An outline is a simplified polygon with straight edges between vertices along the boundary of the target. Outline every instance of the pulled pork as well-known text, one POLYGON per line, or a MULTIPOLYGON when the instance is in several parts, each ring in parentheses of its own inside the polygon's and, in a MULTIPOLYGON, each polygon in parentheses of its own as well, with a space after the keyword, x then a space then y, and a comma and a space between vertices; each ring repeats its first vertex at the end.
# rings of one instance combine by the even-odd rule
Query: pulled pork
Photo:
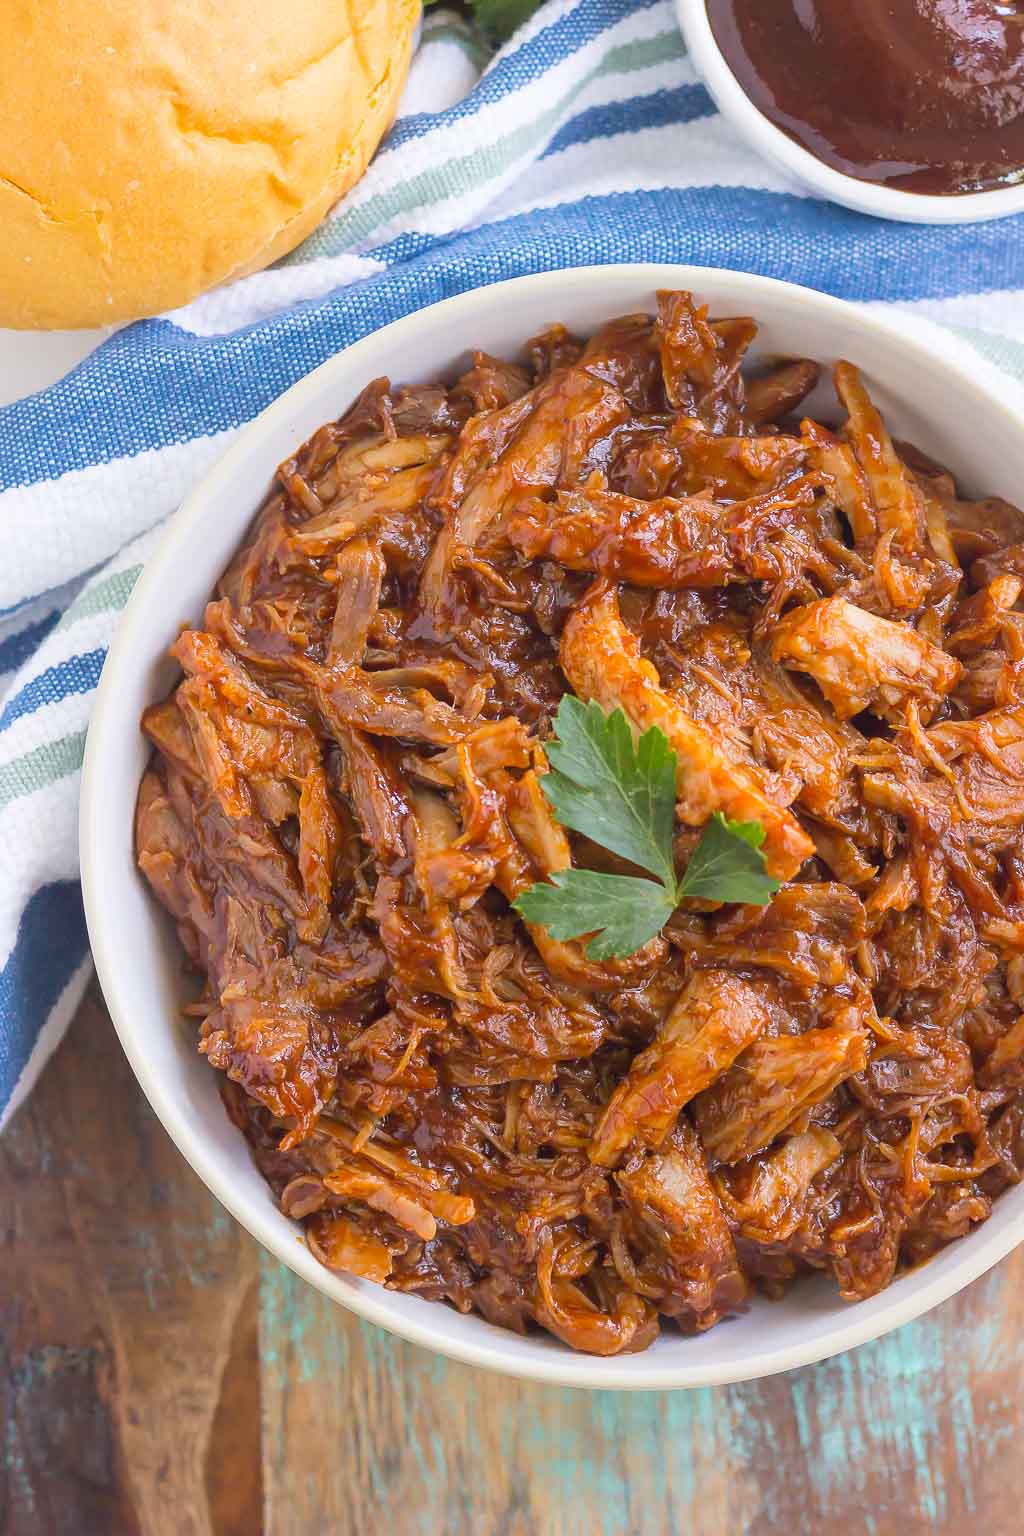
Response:
POLYGON ((540 1325, 574 1348, 604 1355, 648 1346, 663 1324, 700 1331, 811 1270, 830 1270, 844 1298, 863 1299, 982 1219, 1024 1166, 1024 519, 1004 501, 967 502, 943 468, 891 439, 855 368, 837 363, 834 384, 848 419, 836 431, 794 415, 819 378, 808 359, 743 372, 754 323, 710 319, 688 293, 663 293, 657 315, 615 319, 585 343, 554 327, 512 364, 481 354, 455 383, 396 389, 381 379, 289 459, 197 628, 174 644, 183 680, 142 722, 155 750, 136 807, 137 860, 202 978, 198 1047, 222 1073, 225 1102, 277 1197, 323 1265, 450 1303, 514 1330, 540 1325), (681 868, 713 811, 764 825, 767 866, 784 884, 765 909, 685 903, 658 938, 627 959, 604 962, 519 920, 509 905, 528 886, 579 861, 614 872, 623 865, 558 825, 541 790, 552 717, 566 689, 665 733, 678 757, 677 853, 681 868))

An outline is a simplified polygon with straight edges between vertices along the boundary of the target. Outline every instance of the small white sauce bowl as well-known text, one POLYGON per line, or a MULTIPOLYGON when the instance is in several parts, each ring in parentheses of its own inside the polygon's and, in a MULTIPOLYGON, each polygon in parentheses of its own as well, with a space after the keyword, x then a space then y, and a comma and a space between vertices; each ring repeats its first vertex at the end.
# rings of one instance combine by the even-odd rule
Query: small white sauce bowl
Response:
MULTIPOLYGON (((850 1306, 824 1276, 801 1281, 777 1304, 756 1298, 748 1314, 690 1340, 667 1328, 648 1351, 606 1359, 582 1356, 540 1331, 523 1338, 450 1308, 324 1269, 308 1251, 298 1227, 282 1215, 218 1097, 216 1073, 196 1051, 194 1025, 182 1019, 181 1004, 194 994, 172 924, 134 865, 133 824, 137 788, 151 753, 138 726, 144 707, 166 696, 180 672, 166 654, 182 623, 200 621, 208 597, 271 486, 277 465, 320 426, 342 414, 367 382, 382 374, 412 384, 451 374, 472 347, 514 357, 527 337, 555 320, 586 336, 611 315, 654 309, 657 288, 691 288, 717 315, 750 314, 761 326, 752 357, 799 355, 829 363, 841 355, 859 365, 895 436, 911 440, 953 469, 965 490, 1015 497, 1024 483, 1024 421, 1005 405, 998 378, 960 366, 946 356, 941 342, 913 340, 887 319, 807 289, 769 279, 685 265, 643 264, 572 269, 526 277, 467 292, 396 321, 333 357, 287 392, 248 426, 177 512, 134 589, 105 662, 88 735, 81 796, 80 851, 86 914, 99 978, 122 1045, 149 1101, 182 1154, 227 1209, 272 1253, 337 1303, 417 1344, 479 1367, 544 1382, 608 1389, 682 1388, 753 1379, 816 1361, 883 1334, 948 1298, 1024 1241, 1024 1184, 1001 1196, 989 1221, 872 1299, 850 1306)), ((835 418, 838 408, 830 389, 820 384, 806 408, 835 418)))
POLYGON ((827 165, 776 126, 754 105, 728 66, 715 38, 704 0, 675 0, 678 20, 691 60, 721 112, 757 152, 811 191, 828 200, 874 217, 914 223, 951 224, 981 222, 1009 216, 1024 211, 1024 183, 980 192, 946 196, 919 194, 849 176, 827 165))

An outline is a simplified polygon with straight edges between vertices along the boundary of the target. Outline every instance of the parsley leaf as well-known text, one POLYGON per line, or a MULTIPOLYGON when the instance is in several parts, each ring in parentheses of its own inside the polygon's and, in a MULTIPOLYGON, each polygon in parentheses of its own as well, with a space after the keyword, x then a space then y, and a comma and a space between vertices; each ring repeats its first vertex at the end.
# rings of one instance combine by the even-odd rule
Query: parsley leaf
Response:
POLYGON ((766 873, 764 855, 760 850, 766 836, 760 822, 737 822, 729 820, 720 812, 715 812, 707 824, 678 887, 679 897, 695 897, 707 900, 764 905, 780 887, 780 882, 766 873))
POLYGON ((621 708, 606 716, 598 704, 567 695, 562 697, 555 721, 555 735, 547 746, 550 770, 541 780, 543 791, 560 823, 654 876, 655 880, 579 869, 561 871, 524 891, 512 905, 526 920, 544 927, 558 942, 590 935, 587 956, 596 961, 627 956, 655 937, 683 898, 764 905, 780 884, 766 873, 763 852, 764 830, 758 822, 734 823, 716 811, 709 821, 681 880, 676 876, 673 851, 677 760, 663 731, 653 726, 636 742, 621 708))
POLYGON ((674 886, 675 876, 672 849, 675 804, 676 759, 663 732, 656 728, 646 731, 634 748, 631 729, 621 708, 606 716, 596 701, 585 703, 569 693, 561 699, 555 722, 556 735, 547 746, 551 771, 541 779, 542 789, 562 825, 585 835, 592 841, 656 876, 667 886, 674 886))
POLYGON ((582 869, 570 869, 551 875, 551 883, 536 883, 513 904, 527 921, 546 927, 551 937, 559 941, 594 932, 587 949, 588 958, 597 961, 630 955, 658 934, 676 906, 671 894, 663 886, 643 878, 603 873, 582 869))

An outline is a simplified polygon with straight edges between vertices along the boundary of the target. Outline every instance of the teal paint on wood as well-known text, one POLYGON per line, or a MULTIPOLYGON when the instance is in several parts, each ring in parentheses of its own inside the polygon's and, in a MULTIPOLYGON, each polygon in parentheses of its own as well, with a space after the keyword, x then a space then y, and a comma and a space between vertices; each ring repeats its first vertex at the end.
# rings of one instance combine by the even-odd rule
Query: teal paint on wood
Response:
MULTIPOLYGON (((690 1392, 623 1394, 537 1387, 487 1375, 411 1347, 349 1316, 269 1259, 262 1270, 261 1341, 269 1394, 304 1395, 303 1416, 320 1411, 354 1446, 340 1448, 349 1473, 349 1502, 338 1529, 361 1530, 351 1498, 354 1467, 364 1475, 365 1505, 400 1532, 501 1531, 582 1536, 681 1532, 712 1536, 798 1536, 838 1525, 859 1536, 915 1536, 919 1532, 961 1532, 978 1507, 999 1511, 983 1536, 1014 1532, 1003 1472, 1019 1432, 1024 1340, 1017 1294, 1006 1268, 993 1272, 938 1312, 862 1349, 795 1373, 748 1384, 690 1392)), ((273 1447, 283 1478, 293 1446, 283 1411, 281 1440, 273 1447)))
POLYGON ((263 1365, 276 1365, 285 1353, 297 1363, 301 1382, 311 1381, 324 1373, 346 1370, 349 1352, 347 1335, 342 1329, 318 1327, 319 1313, 312 1303, 318 1294, 284 1266, 261 1253, 260 1353, 263 1365))

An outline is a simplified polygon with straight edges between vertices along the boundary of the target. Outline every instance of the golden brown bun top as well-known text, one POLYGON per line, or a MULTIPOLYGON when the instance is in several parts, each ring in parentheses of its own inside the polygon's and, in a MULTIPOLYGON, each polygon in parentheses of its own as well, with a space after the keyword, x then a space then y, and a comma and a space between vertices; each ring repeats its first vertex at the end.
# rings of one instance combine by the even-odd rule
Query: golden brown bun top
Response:
POLYGON ((264 266, 294 247, 362 172, 392 118, 407 71, 420 0, 8 0, 0 49, 0 326, 35 328, 97 325, 152 314, 183 304, 214 283, 264 266))

